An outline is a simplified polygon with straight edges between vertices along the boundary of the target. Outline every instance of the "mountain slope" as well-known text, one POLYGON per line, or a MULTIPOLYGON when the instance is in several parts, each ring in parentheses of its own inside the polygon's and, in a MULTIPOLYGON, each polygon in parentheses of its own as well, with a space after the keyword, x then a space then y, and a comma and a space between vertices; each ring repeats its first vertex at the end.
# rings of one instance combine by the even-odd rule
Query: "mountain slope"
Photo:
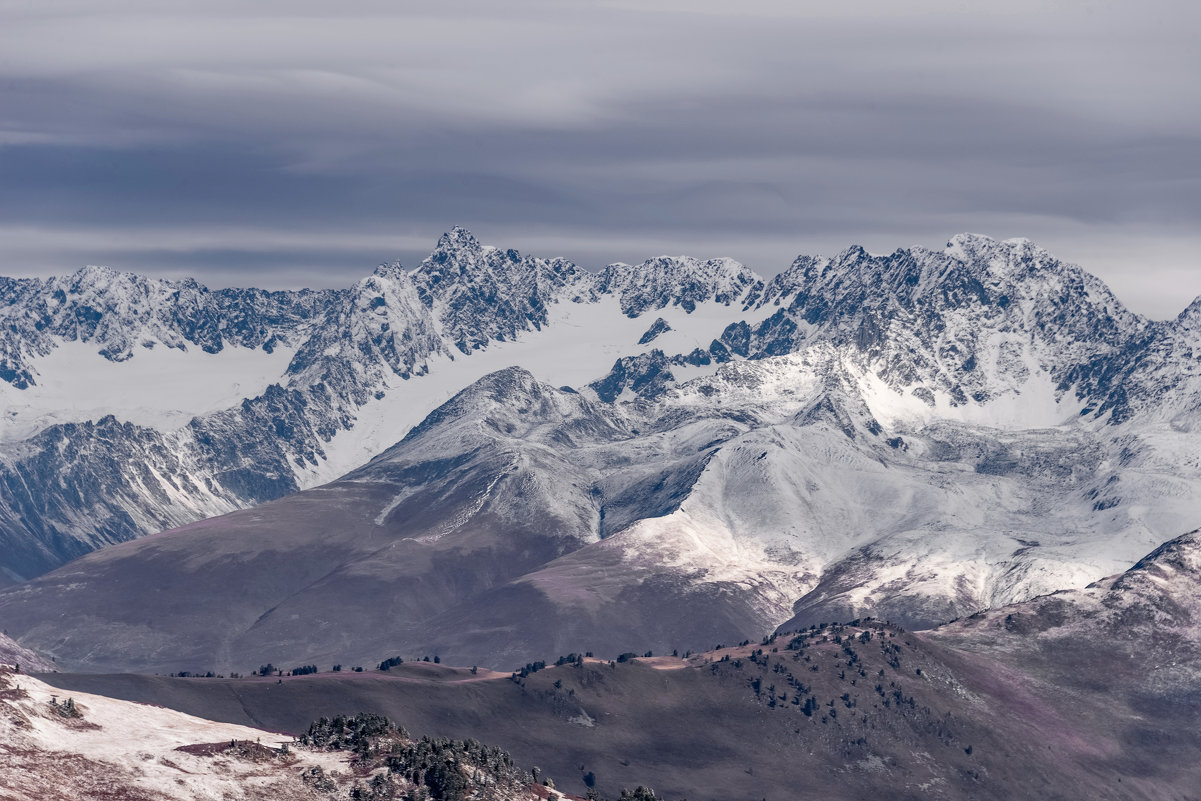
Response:
POLYGON ((201 799, 218 797, 231 799, 318 798, 323 796, 301 778, 306 770, 320 768, 321 774, 347 771, 347 760, 332 755, 300 753, 280 755, 276 749, 289 738, 245 726, 217 723, 165 709, 76 692, 69 697, 36 679, 0 668, 0 755, 5 768, 0 775, 0 795, 13 801, 44 799, 49 791, 59 799, 201 799), (229 747, 236 740, 244 744, 241 750, 229 747))
MULTIPOLYGON (((277 312, 254 331, 281 331, 295 349, 280 380, 235 407, 197 416, 181 428, 140 426, 114 418, 62 423, 0 449, 0 534, 10 578, 25 578, 99 546, 313 488, 252 511, 213 519, 84 561, 0 596, 0 612, 22 641, 77 666, 196 670, 280 658, 365 658, 386 644, 435 649, 464 662, 524 659, 552 650, 641 650, 755 636, 792 618, 792 626, 872 614, 919 627, 1110 575, 1201 517, 1194 308, 1172 323, 1151 323, 1125 311, 1098 280, 1025 241, 956 236, 941 253, 914 248, 876 257, 856 247, 830 259, 804 258, 767 283, 732 261, 666 257, 589 275, 564 262, 488 248, 458 228, 413 272, 387 265, 346 292, 327 294, 303 341, 294 318, 277 312), (152 625, 144 615, 174 583, 190 590, 152 625), (77 622, 76 634, 54 628, 55 614, 77 622), (372 613, 355 612, 347 597, 367 599, 372 613), (232 601, 226 586, 253 586, 232 601)), ((22 283, 10 292, 24 303, 38 292, 22 283)))
POLYGON ((1180 700, 1186 708, 1201 701, 1195 689, 1201 672, 1201 531, 1194 531, 1164 543, 1124 572, 1101 580, 1081 590, 1062 591, 1017 605, 983 612, 944 626, 930 634, 941 642, 1005 661, 1080 690, 1094 689, 1098 681, 1114 696, 1181 693, 1180 700), (1081 665, 1101 642, 1110 660, 1121 667, 1101 677, 1081 665))
POLYGON ((379 672, 239 680, 55 674, 48 679, 65 688, 98 690, 238 722, 251 718, 286 731, 300 732, 312 715, 362 709, 398 717, 443 736, 484 738, 546 768, 560 788, 582 792, 588 782, 612 798, 618 787, 649 783, 669 797, 716 799, 754 797, 944 799, 1189 799, 1201 776, 1197 681, 1201 666, 1201 535, 1197 531, 1165 543, 1128 570, 1082 590, 1061 592, 973 616, 929 631, 910 632, 869 618, 781 634, 756 642, 675 657, 625 658, 618 662, 566 657, 549 667, 528 666, 508 679, 412 660, 379 672))
POLYGON ((258 507, 101 551, 0 595, 0 614, 20 640, 76 670, 241 670, 267 662, 369 662, 391 649, 438 653, 457 662, 501 666, 557 651, 592 650, 601 653, 699 647, 712 639, 737 641, 773 629, 875 613, 917 627, 1089 581, 1130 564, 1160 539, 1160 528, 1181 527, 1197 515, 1200 474, 1181 469, 1167 485, 1157 461, 1124 453, 1131 443, 1095 422, 1039 431, 1000 431, 956 423, 887 430, 858 391, 868 380, 850 355, 824 344, 800 354, 722 365, 713 376, 665 388, 657 398, 604 403, 593 392, 551 388, 517 367, 486 376, 432 413, 395 447, 341 480, 258 507))
POLYGON ((530 772, 515 766, 507 753, 475 742, 416 739, 379 717, 359 716, 317 720, 297 739, 262 729, 217 722, 162 708, 90 694, 65 694, 39 680, 0 668, 0 794, 8 801, 35 801, 52 796, 62 800, 115 799, 138 801, 221 799, 286 799, 439 797, 483 797, 504 801, 562 798, 561 794, 532 785, 530 772), (429 768, 431 757, 442 763, 442 771, 429 768), (457 796, 448 787, 461 788, 457 796))
POLYGON ((550 427, 555 416, 572 415, 558 437, 613 425, 578 395, 550 390, 516 368, 485 378, 447 405, 393 449, 340 481, 255 508, 101 551, 15 591, 19 603, 40 606, 45 614, 31 639, 49 637, 61 646, 105 632, 106 644, 95 643, 87 660, 97 667, 125 664, 132 654, 147 671, 174 664, 239 664, 243 661, 298 659, 315 650, 335 658, 348 649, 373 652, 460 598, 522 574, 576 546, 580 538, 596 538, 596 516, 582 491, 582 505, 563 492, 588 481, 547 448, 523 442, 517 429, 526 415, 534 415, 540 428, 550 427), (96 597, 104 609, 154 609, 154 615, 92 612, 66 624, 50 609, 96 597), (590 423, 578 420, 591 411, 590 423), (229 587, 241 588, 230 599, 229 587))

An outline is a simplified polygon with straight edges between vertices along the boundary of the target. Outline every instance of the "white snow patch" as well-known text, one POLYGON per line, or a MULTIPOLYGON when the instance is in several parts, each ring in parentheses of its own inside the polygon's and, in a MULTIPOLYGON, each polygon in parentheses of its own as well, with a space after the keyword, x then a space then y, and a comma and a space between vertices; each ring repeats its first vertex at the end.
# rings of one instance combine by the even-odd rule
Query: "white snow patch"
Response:
POLYGON ((970 400, 966 404, 952 405, 949 396, 940 392, 934 393, 934 407, 929 406, 912 392, 913 386, 899 390, 890 386, 870 371, 855 370, 859 388, 874 417, 888 429, 901 424, 920 424, 938 421, 948 421, 1007 430, 1024 430, 1056 427, 1073 421, 1084 407, 1071 392, 1058 397, 1052 378, 1037 365, 1031 364, 1027 380, 1018 387, 1005 391, 983 403, 970 400))
POLYGON ((11 688, 0 702, 0 742, 11 751, 0 777, 0 797, 17 801, 45 798, 46 787, 53 787, 53 797, 63 800, 96 796, 89 791, 99 786, 118 796, 125 787, 142 796, 177 800, 310 797, 299 776, 304 769, 318 764, 326 772, 350 773, 344 755, 292 749, 293 759, 258 762, 220 756, 200 756, 176 750, 179 746, 244 741, 276 749, 293 738, 243 726, 209 721, 167 709, 78 692, 60 690, 31 677, 4 672, 0 680, 11 688), (69 696, 83 716, 78 719, 63 719, 50 704, 53 697, 63 704, 69 696))
POLYGON ((260 395, 270 384, 280 380, 296 350, 279 346, 273 353, 228 345, 220 352, 212 355, 197 348, 182 350, 159 344, 150 349, 139 348, 135 357, 122 362, 109 361, 97 353, 95 344, 66 340, 45 356, 32 360, 36 384, 20 391, 8 383, 0 383, 0 442, 20 441, 51 425, 70 422, 94 421, 112 413, 120 420, 166 432, 184 426, 194 417, 238 405, 244 398, 260 395))

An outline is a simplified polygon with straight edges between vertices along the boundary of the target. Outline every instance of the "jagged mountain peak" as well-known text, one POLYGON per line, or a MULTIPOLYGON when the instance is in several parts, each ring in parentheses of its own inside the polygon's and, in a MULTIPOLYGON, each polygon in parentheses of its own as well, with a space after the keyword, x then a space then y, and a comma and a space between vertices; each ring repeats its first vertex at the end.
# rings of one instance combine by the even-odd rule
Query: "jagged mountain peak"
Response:
POLYGON ((132 357, 136 346, 153 347, 155 343, 181 349, 196 344, 208 353, 217 352, 223 347, 219 303, 208 289, 191 278, 176 281, 150 278, 142 275, 94 265, 85 267, 72 274, 48 279, 36 293, 0 311, 10 321, 11 331, 25 340, 25 347, 35 353, 45 354, 55 347, 50 335, 64 341, 95 342, 101 355, 113 361, 123 361, 132 357))
MULTIPOLYGON (((998 240, 979 234, 961 234, 951 238, 942 254, 961 264, 988 286, 1024 289, 1027 293, 1060 291, 1080 293, 1087 302, 1106 304, 1114 317, 1137 318, 1120 303, 1101 280, 1077 266, 1059 259, 1049 251, 1028 238, 1020 237, 998 240)), ((912 252, 933 253, 915 247, 912 252)))
POLYGON ((762 286, 764 280, 731 257, 702 260, 687 256, 659 256, 635 265, 619 262, 608 265, 598 276, 598 291, 618 296, 622 311, 629 317, 638 317, 644 312, 677 305, 691 313, 698 304, 710 301, 731 305, 743 299, 754 286, 762 286))
POLYGON ((971 258, 972 254, 994 250, 998 248, 1007 248, 1019 251, 1037 251, 1046 252, 1043 248, 1027 237, 1015 237, 1000 239, 984 234, 969 232, 962 232, 951 237, 948 241, 946 247, 946 252, 959 258, 971 258))
POLYGON ((482 254, 485 248, 470 231, 460 226, 454 226, 451 230, 442 234, 431 254, 426 261, 430 263, 443 264, 450 262, 457 263, 462 263, 465 258, 470 261, 482 254))
POLYGON ((611 282, 622 283, 648 277, 665 276, 701 280, 735 282, 749 278, 757 280, 759 276, 737 260, 727 257, 721 257, 703 260, 687 255, 672 256, 664 254, 633 265, 623 262, 615 262, 605 267, 601 274, 611 282))
POLYGON ((52 293, 59 291, 67 295, 100 300, 105 303, 116 306, 124 302, 131 303, 144 302, 157 298, 170 299, 172 295, 177 303, 185 296, 208 295, 210 290, 192 277, 174 279, 158 278, 101 265, 87 265, 70 274, 47 279, 46 285, 52 293))
POLYGON ((790 269, 772 281, 761 303, 771 302, 781 309, 757 327, 747 348, 752 357, 776 355, 803 348, 820 339, 855 347, 858 362, 897 392, 918 397, 932 409, 941 404, 951 407, 982 406, 1004 397, 1026 424, 1034 424, 1021 408, 1030 405, 1023 397, 1053 396, 1053 403, 1038 405, 1040 424, 1050 424, 1075 411, 1059 405, 1070 391, 1082 399, 1093 390, 1074 370, 1085 359, 1111 359, 1128 349, 1149 324, 1126 309, 1098 278, 1060 260, 1027 240, 996 240, 971 233, 952 237, 945 252, 919 248, 899 249, 888 255, 873 255, 856 246, 830 258, 798 258, 790 269))
MULTIPOLYGON (((872 254, 856 244, 829 258, 798 257, 788 272, 808 279, 839 284, 882 283, 907 302, 944 295, 947 285, 977 282, 999 301, 1012 300, 1015 288, 1033 284, 1039 289, 1048 284, 1071 284, 1070 288, 1099 295, 1100 300, 1113 303, 1116 311, 1124 311, 1100 281, 1077 267, 1058 260, 1050 252, 1025 238, 998 240, 979 234, 960 234, 951 238, 941 252, 921 247, 899 248, 888 254, 872 254)), ((977 289, 974 294, 983 301, 984 295, 977 289)))
POLYGON ((299 348, 287 371, 294 379, 307 374, 313 382, 333 382, 352 396, 366 397, 367 392, 376 392, 387 383, 388 372, 406 379, 426 372, 428 357, 445 350, 436 324, 420 297, 415 282, 399 263, 380 265, 372 274, 356 282, 327 313, 327 321, 299 348))
POLYGON ((466 229, 455 228, 440 239, 437 247, 411 275, 422 303, 439 319, 443 332, 451 337, 454 347, 464 354, 486 347, 489 342, 511 340, 524 331, 541 329, 548 321, 548 308, 557 302, 590 295, 594 278, 566 259, 544 259, 523 255, 516 250, 481 245, 466 229))
POLYGON ((865 260, 872 258, 872 254, 861 245, 857 244, 850 244, 830 259, 833 263, 840 264, 858 263, 865 260))
POLYGON ((942 251, 921 247, 899 248, 887 254, 874 254, 856 243, 830 257, 799 255, 788 268, 774 279, 765 296, 765 302, 812 290, 816 286, 831 289, 852 287, 876 290, 881 303, 893 298, 909 303, 943 294, 947 284, 977 281, 992 289, 1029 279, 1040 271, 1077 275, 1084 271, 1059 261, 1046 250, 1024 238, 998 240, 984 235, 967 233, 953 236, 942 251))
POLYGON ((412 271, 408 270, 398 261, 382 263, 373 270, 372 276, 392 280, 399 280, 410 277, 412 271))
POLYGON ((1176 327, 1183 331, 1201 332, 1201 296, 1198 296, 1179 314, 1174 322, 1176 327))
POLYGON ((469 244, 480 244, 472 232, 465 227, 460 225, 453 225, 449 231, 444 233, 440 238, 439 243, 449 242, 469 244))

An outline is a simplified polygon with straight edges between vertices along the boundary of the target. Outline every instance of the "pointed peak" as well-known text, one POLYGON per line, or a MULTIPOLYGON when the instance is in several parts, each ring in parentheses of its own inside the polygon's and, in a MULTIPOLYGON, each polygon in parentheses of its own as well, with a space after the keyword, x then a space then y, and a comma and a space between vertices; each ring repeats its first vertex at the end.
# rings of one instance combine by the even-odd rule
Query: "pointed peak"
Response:
POLYGON ((439 238, 438 245, 439 249, 447 246, 458 247, 479 247, 480 244, 473 234, 467 229, 461 226, 455 225, 450 231, 445 233, 439 238))
POLYGON ((833 260, 837 262, 854 261, 870 257, 869 253, 863 246, 856 244, 852 244, 836 255, 833 260))
POLYGON ((620 262, 610 266, 620 268, 627 268, 634 271, 643 273, 654 272, 678 272, 694 270, 701 264, 700 260, 684 255, 675 256, 667 254, 662 254, 648 259, 636 265, 629 265, 620 262))
POLYGON ((468 230, 460 226, 456 226, 440 237, 434 249, 414 273, 440 273, 448 267, 461 272, 484 257, 485 249, 468 230))
POLYGON ((390 263, 382 263, 376 267, 372 274, 373 276, 391 279, 396 279, 408 275, 408 272, 398 260, 390 263))
POLYGON ((472 263, 482 257, 486 250, 470 231, 460 226, 456 226, 440 237, 434 249, 429 256, 424 260, 420 270, 438 269, 440 265, 445 265, 451 263, 457 263, 462 270, 464 263, 472 263))
POLYGON ((1175 321, 1177 325, 1184 326, 1191 328, 1201 327, 1201 296, 1197 296, 1185 309, 1181 311, 1175 321))

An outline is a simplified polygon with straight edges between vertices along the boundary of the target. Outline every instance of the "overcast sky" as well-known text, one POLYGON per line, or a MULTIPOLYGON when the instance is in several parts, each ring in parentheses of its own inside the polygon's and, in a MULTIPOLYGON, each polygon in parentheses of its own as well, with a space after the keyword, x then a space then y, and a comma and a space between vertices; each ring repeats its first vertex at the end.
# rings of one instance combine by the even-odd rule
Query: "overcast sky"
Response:
POLYGON ((53 275, 93 262, 163 276, 194 275, 211 286, 345 286, 389 259, 415 266, 443 231, 461 223, 486 242, 546 256, 563 255, 589 268, 666 253, 734 257, 763 274, 775 274, 800 253, 833 253, 855 243, 883 253, 908 245, 940 246, 955 232, 1028 237, 1105 278, 1131 308, 1154 317, 1172 317, 1201 291, 1201 18, 1194 2, 973 2, 782 2, 685 0, 589 2, 220 2, 0 0, 0 275, 53 275))

